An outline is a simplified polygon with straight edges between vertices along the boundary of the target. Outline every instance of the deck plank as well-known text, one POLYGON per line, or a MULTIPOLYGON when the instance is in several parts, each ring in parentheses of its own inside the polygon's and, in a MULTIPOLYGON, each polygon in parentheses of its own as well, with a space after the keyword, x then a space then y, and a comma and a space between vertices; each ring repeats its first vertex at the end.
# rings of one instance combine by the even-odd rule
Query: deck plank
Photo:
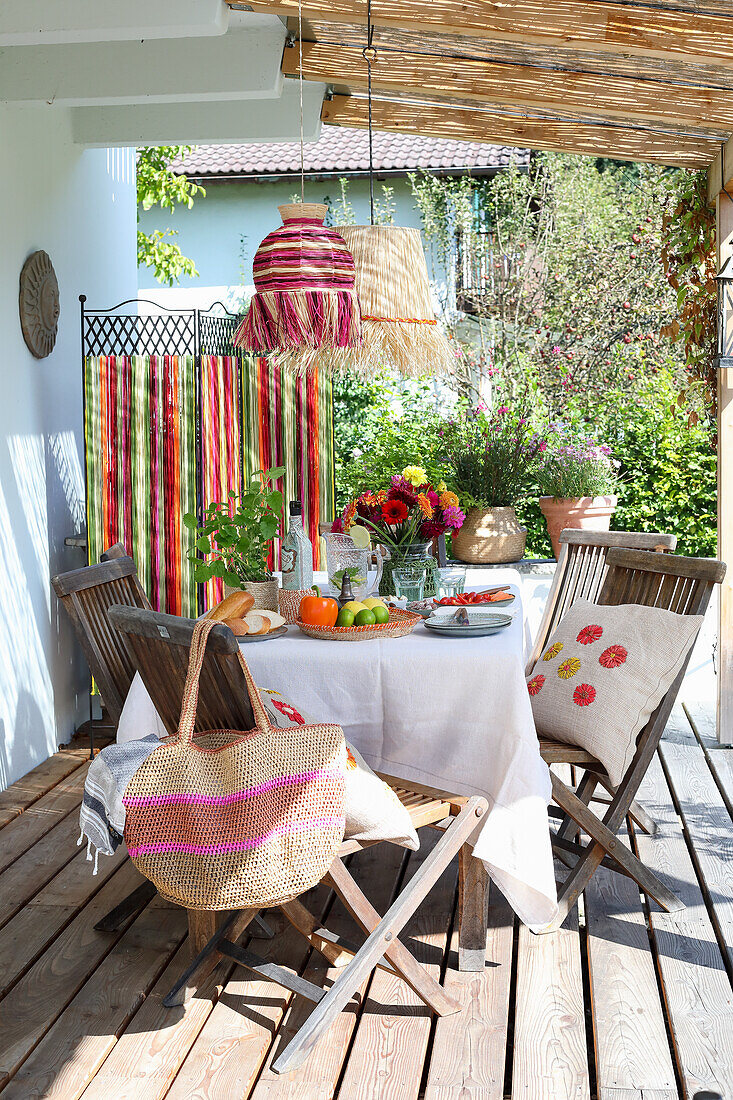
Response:
POLYGON ((712 772, 729 813, 733 818, 733 748, 723 746, 718 742, 716 734, 716 721, 714 711, 703 707, 699 704, 695 705, 684 704, 683 708, 701 746, 707 762, 712 772))
POLYGON ((677 1100, 677 1090, 664 1017, 646 923, 638 888, 630 878, 600 867, 585 890, 585 909, 596 1059, 598 1100, 617 1100, 620 1092, 639 1097, 658 1094, 666 1100, 677 1100))
MULTIPOLYGON (((357 1021, 359 1010, 364 1001, 369 982, 366 981, 328 1031, 318 1042, 300 1070, 280 1075, 271 1072, 271 1062, 292 1038, 310 1013, 312 1007, 297 997, 291 1004, 276 1041, 269 1054, 265 1067, 250 1100, 330 1100, 334 1093, 357 1021)), ((378 912, 385 912, 391 901, 404 850, 392 844, 363 850, 352 860, 349 869, 378 912)), ((364 936, 337 899, 326 920, 327 928, 357 945, 363 942, 364 936)), ((344 970, 329 966, 323 956, 313 951, 304 977, 323 986, 336 980, 344 970)))
POLYGON ((20 815, 67 776, 83 765, 84 760, 75 754, 63 753, 56 753, 40 764, 27 774, 0 793, 0 829, 20 815))
MULTIPOLYGON (((373 976, 349 1055, 341 1086, 341 1094, 351 1100, 414 1100, 418 1097, 430 1034, 431 1011, 402 979, 383 970, 376 970, 373 976)), ((407 923, 399 937, 434 978, 439 978, 447 946, 447 939, 457 886, 457 858, 445 871, 424 903, 407 923)), ((429 830, 422 830, 420 850, 410 855, 401 892, 432 849, 437 839, 429 830)))
POLYGON ((83 1100, 159 1100, 167 1094, 179 1069, 209 1016, 222 988, 234 969, 234 964, 224 963, 213 972, 186 1006, 167 1010, 161 1003, 190 960, 187 940, 174 956, 123 1033, 83 1094, 83 1100))
POLYGON ((511 908, 493 883, 491 887, 487 941, 487 966, 483 972, 474 973, 458 971, 458 931, 454 928, 445 980, 446 990, 462 1002, 461 1012, 437 1019, 424 1100, 502 1100, 504 1093, 504 1073, 509 1013, 514 916, 511 908))
POLYGON ((517 1100, 541 1095, 543 1100, 590 1100, 580 948, 577 913, 574 908, 558 931, 544 935, 533 935, 526 926, 520 924, 512 1082, 512 1099, 517 1100))
POLYGON ((19 912, 63 867, 78 855, 79 822, 77 814, 68 815, 57 824, 30 849, 20 857, 0 875, 0 928, 19 912))
POLYGON ((115 1043, 116 1038, 133 1016, 164 967, 187 934, 187 922, 184 910, 168 904, 158 897, 140 915, 117 942, 44 1037, 3 1093, 10 1100, 26 1100, 30 1097, 43 1097, 47 1100, 77 1100, 115 1043))
POLYGON ((81 851, 0 931, 0 997, 4 996, 7 991, 51 943, 64 928, 121 865, 127 857, 125 849, 122 845, 114 856, 100 859, 99 874, 94 878, 89 864, 81 851))
POLYGON ((80 806, 87 769, 87 765, 82 765, 62 780, 51 790, 37 800, 3 829, 0 847, 0 873, 10 865, 56 825, 80 806))
POLYGON ((674 890, 687 907, 678 913, 664 914, 652 903, 650 907, 651 928, 678 1068, 686 1093, 690 1098, 696 1090, 707 1089, 725 1094, 733 1077, 733 1044, 729 1041, 733 1030, 733 996, 723 960, 670 795, 659 759, 655 756, 640 789, 640 797, 658 824, 655 836, 646 836, 637 830, 635 836, 640 858, 674 890))
POLYGON ((111 935, 95 932, 92 925, 124 898, 137 883, 138 874, 128 860, 27 972, 2 1001, 3 1026, 0 1030, 0 1087, 13 1075, 114 945, 123 931, 111 935))
POLYGON ((710 769, 684 712, 675 708, 660 746, 660 755, 686 830, 693 843, 693 862, 708 905, 710 914, 728 963, 729 974, 733 974, 733 830, 729 813, 710 769))

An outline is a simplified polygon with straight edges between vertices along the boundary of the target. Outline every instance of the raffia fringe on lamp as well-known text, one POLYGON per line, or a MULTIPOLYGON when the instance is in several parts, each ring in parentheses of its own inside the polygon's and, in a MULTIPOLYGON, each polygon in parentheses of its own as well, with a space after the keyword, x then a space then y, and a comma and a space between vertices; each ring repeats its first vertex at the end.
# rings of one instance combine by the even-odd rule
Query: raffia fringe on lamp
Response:
POLYGON ((328 207, 322 204, 297 203, 278 206, 284 224, 266 236, 258 248, 252 265, 256 290, 247 313, 234 334, 234 345, 261 354, 273 354, 280 365, 306 371, 317 362, 324 362, 320 354, 327 350, 337 365, 346 351, 357 347, 361 340, 360 312, 356 294, 354 259, 337 231, 322 225, 328 207))
POLYGON ((369 375, 380 367, 392 368, 405 375, 418 376, 454 373, 457 354, 441 329, 434 315, 430 294, 427 267, 419 229, 385 225, 344 225, 335 228, 354 257, 356 273, 356 290, 361 308, 362 324, 362 344, 343 356, 340 365, 356 374, 369 375))

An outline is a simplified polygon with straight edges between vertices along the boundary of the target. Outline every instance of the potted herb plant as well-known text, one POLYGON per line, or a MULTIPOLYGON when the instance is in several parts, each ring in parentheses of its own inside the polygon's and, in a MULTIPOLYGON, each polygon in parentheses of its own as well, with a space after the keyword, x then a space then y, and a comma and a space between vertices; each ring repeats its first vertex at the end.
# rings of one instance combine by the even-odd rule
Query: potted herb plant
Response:
POLYGON ((196 541, 188 556, 194 563, 195 582, 205 582, 215 577, 221 578, 228 588, 249 591, 255 599, 255 609, 278 611, 278 586, 268 566, 268 559, 273 540, 279 533, 283 496, 273 483, 284 475, 284 467, 278 467, 265 471, 256 471, 242 495, 230 492, 227 501, 210 503, 205 509, 203 523, 199 524, 196 515, 189 513, 182 519, 187 528, 196 531, 196 541))
POLYGON ((457 416, 447 421, 441 430, 454 484, 463 507, 467 507, 466 519, 459 531, 453 533, 452 546, 454 557, 468 563, 498 563, 516 561, 524 556, 527 532, 517 519, 515 505, 531 485, 543 441, 535 432, 527 415, 514 412, 502 404, 494 412, 482 407, 464 410, 457 416))
POLYGON ((608 531, 618 500, 616 493, 618 481, 609 446, 599 444, 588 437, 576 434, 565 425, 551 425, 548 432, 547 445, 537 477, 540 493, 539 503, 546 520, 554 555, 559 558, 561 531, 567 528, 599 530, 608 531))

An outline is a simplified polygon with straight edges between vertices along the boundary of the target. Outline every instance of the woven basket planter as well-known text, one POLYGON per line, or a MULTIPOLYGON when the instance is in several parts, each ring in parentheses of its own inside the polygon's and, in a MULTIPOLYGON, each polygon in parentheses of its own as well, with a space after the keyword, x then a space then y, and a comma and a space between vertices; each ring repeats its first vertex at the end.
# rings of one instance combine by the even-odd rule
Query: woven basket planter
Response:
POLYGON ((240 589, 225 585, 225 597, 236 591, 243 590, 250 593, 254 598, 253 609, 257 610, 278 612, 278 597, 279 587, 277 579, 264 582, 246 582, 240 589))
POLYGON ((526 544, 527 530, 519 524, 514 507, 508 506, 489 509, 470 508, 463 526, 452 534, 453 555, 459 560, 471 564, 492 564, 514 562, 523 559, 526 544))
POLYGON ((303 633, 310 637, 323 640, 346 641, 361 641, 371 639, 397 638, 409 635, 421 619, 419 615, 397 608, 390 608, 388 623, 370 625, 346 627, 339 627, 313 626, 296 619, 296 624, 303 633))

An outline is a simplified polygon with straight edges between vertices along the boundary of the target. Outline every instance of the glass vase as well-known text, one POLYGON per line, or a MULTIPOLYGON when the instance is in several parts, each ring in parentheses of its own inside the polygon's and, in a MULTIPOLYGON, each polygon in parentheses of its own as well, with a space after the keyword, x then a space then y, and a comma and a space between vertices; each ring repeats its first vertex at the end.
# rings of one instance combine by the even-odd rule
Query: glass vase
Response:
POLYGON ((424 593, 425 598, 435 595, 435 568, 437 564, 432 554, 432 539, 425 542, 410 542, 397 547, 384 546, 390 556, 384 561, 379 587, 379 594, 384 597, 394 595, 393 570, 414 560, 425 561, 428 567, 426 573, 424 593))

